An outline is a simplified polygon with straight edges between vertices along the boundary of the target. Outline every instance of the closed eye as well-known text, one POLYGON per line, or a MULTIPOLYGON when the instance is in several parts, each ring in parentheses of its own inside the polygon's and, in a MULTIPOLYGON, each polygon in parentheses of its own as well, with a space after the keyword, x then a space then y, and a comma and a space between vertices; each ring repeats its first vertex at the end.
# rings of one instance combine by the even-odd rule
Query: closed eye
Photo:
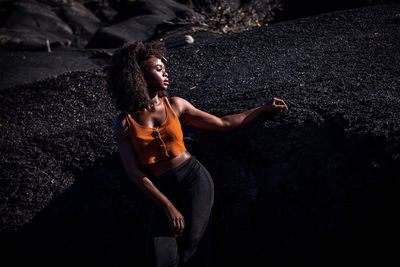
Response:
POLYGON ((163 69, 163 66, 161 65, 157 65, 156 67, 156 71, 162 71, 164 68, 164 71, 166 71, 166 70, 165 66, 163 69))

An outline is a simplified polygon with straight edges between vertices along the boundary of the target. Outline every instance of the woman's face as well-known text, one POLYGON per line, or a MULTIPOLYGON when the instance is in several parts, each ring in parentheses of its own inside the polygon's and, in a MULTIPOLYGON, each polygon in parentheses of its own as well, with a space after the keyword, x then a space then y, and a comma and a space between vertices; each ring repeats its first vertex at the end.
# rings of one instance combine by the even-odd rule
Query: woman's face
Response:
POLYGON ((145 62, 144 67, 144 74, 149 90, 156 92, 162 90, 167 90, 169 83, 168 74, 166 70, 165 66, 161 59, 158 58, 154 56, 152 56, 145 62))

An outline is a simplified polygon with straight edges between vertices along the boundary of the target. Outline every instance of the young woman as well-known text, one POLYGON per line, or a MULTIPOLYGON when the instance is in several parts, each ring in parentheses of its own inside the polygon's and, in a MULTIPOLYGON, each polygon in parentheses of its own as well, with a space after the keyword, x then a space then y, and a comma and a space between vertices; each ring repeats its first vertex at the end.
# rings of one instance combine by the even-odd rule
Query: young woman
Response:
POLYGON ((166 93, 169 85, 165 56, 166 50, 162 43, 156 42, 146 43, 136 42, 122 47, 115 53, 108 75, 108 87, 116 101, 117 109, 123 111, 115 118, 115 131, 120 157, 128 175, 143 193, 155 202, 151 215, 148 232, 146 266, 207 266, 208 258, 210 216, 214 198, 213 181, 207 169, 192 155, 188 152, 183 141, 183 135, 179 118, 181 117, 192 126, 202 129, 216 131, 224 131, 238 128, 253 120, 262 113, 284 111, 288 109, 283 99, 274 98, 266 104, 237 114, 228 115, 220 118, 198 109, 185 99, 176 96, 168 98, 166 93))

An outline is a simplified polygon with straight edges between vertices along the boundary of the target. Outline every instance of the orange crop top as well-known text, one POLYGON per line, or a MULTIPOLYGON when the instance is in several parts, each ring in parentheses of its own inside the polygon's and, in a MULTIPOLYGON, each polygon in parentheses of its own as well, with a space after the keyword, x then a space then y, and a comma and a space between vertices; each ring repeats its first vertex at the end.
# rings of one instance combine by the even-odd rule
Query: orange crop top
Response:
POLYGON ((162 97, 161 99, 164 103, 166 114, 166 119, 159 128, 144 127, 138 123, 126 112, 129 129, 128 130, 128 136, 139 160, 142 165, 151 164, 161 160, 173 158, 186 151, 183 139, 183 135, 181 125, 179 119, 172 108, 167 97, 162 97))

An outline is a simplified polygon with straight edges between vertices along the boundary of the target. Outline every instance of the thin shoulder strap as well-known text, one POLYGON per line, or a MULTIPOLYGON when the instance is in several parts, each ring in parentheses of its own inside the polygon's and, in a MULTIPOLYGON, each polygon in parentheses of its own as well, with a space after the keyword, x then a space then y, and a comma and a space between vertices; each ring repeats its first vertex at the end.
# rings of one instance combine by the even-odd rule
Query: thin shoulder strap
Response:
POLYGON ((169 100, 167 96, 164 96, 161 98, 166 100, 163 102, 167 103, 168 106, 170 106, 169 100))
POLYGON ((173 116, 179 119, 179 118, 172 107, 167 96, 165 96, 166 101, 165 101, 167 104, 167 106, 171 114, 172 112, 173 116))

